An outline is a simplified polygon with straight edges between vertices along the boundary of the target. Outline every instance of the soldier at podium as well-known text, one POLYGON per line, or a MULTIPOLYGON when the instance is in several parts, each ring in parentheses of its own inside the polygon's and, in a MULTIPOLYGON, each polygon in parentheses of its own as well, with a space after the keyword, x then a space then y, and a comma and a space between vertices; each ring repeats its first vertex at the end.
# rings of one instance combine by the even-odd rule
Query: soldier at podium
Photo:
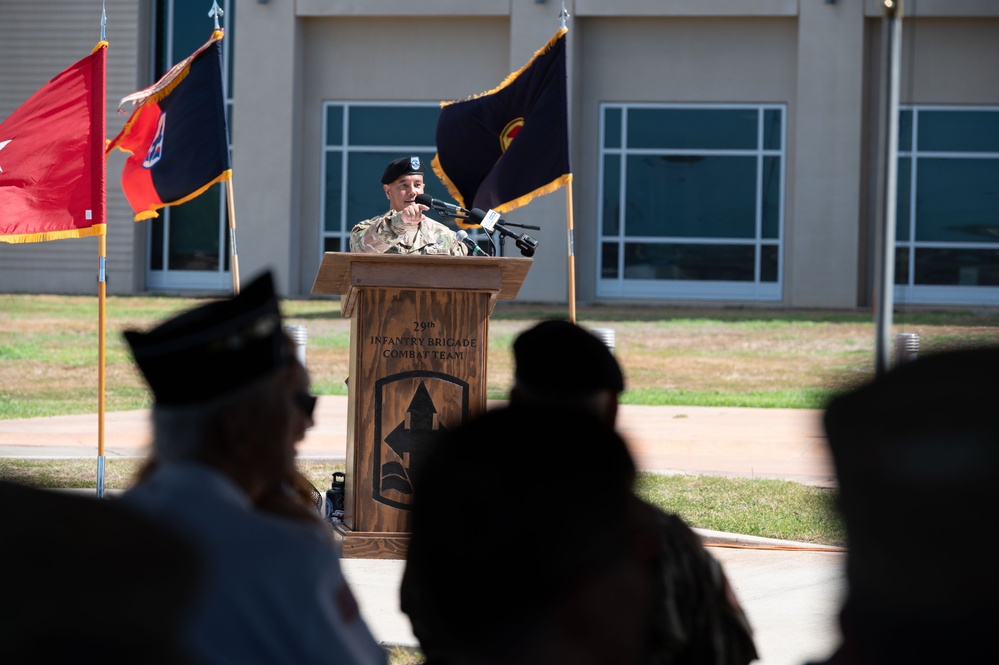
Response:
POLYGON ((381 178, 384 191, 390 205, 390 211, 354 225, 350 239, 351 252, 454 255, 465 256, 468 252, 467 246, 457 239, 455 232, 443 224, 427 217, 423 214, 428 207, 415 202, 415 198, 424 192, 424 178, 425 168, 419 156, 397 158, 388 164, 381 178))

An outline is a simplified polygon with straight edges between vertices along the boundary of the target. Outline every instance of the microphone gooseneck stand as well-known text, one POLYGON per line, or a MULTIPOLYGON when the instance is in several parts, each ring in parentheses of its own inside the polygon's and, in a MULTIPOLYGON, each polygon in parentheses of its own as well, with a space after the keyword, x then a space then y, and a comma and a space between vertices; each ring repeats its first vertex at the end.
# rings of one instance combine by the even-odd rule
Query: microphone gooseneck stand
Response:
POLYGON ((533 256, 539 244, 537 240, 526 234, 519 234, 509 229, 510 226, 524 229, 541 230, 540 226, 512 223, 498 218, 498 214, 491 210, 487 214, 476 207, 469 211, 456 205, 436 200, 424 195, 417 197, 417 202, 430 207, 442 217, 468 221, 478 224, 486 233, 490 246, 490 256, 497 256, 497 244, 494 239, 493 232, 498 230, 500 237, 498 250, 499 256, 504 256, 506 236, 514 239, 523 256, 528 257, 533 256), (495 217, 496 221, 491 221, 491 229, 481 224, 488 215, 495 217))

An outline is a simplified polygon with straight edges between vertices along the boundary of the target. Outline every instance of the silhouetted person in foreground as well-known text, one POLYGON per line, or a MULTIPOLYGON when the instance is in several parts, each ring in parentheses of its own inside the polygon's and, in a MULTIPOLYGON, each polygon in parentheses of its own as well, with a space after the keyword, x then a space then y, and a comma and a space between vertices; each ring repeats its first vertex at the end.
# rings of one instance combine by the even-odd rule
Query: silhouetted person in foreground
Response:
POLYGON ((999 420, 996 416, 999 347, 930 354, 895 367, 873 381, 830 402, 823 418, 839 484, 839 506, 846 528, 849 550, 846 567, 848 591, 841 613, 842 644, 827 665, 879 663, 996 663, 995 626, 999 624, 999 569, 992 560, 990 532, 999 508, 999 420))
MULTIPOLYGON (((744 665, 756 659, 757 655, 749 623, 719 563, 706 550, 700 538, 681 517, 664 511, 635 497, 637 515, 658 535, 658 545, 655 566, 658 583, 658 599, 653 616, 653 648, 650 663, 710 663, 718 665, 744 665)), ((510 402, 513 407, 525 405, 546 408, 571 408, 592 413, 610 426, 616 426, 620 395, 626 386, 622 368, 605 342, 583 327, 566 320, 553 319, 541 322, 521 333, 513 343, 515 366, 510 402)), ((592 461, 598 469, 600 462, 598 456, 592 461)))
POLYGON ((146 332, 129 331, 124 334, 137 364, 153 393, 153 462, 141 480, 120 499, 123 504, 163 523, 185 537, 198 553, 204 572, 185 631, 186 646, 205 663, 385 663, 385 654, 366 627, 340 567, 332 535, 315 510, 305 506, 294 493, 296 444, 311 424, 315 398, 308 393, 309 378, 283 328, 270 274, 266 272, 235 297, 219 300, 181 314, 146 332))
POLYGON ((648 662, 651 643, 650 616, 655 600, 656 535, 637 518, 631 489, 636 470, 625 444, 613 430, 589 414, 573 411, 524 407, 492 410, 430 442, 414 491, 412 530, 401 594, 403 611, 407 613, 431 663, 451 665, 514 664, 635 665, 648 662))
POLYGON ((112 501, 0 482, 0 507, 3 529, 0 539, 0 560, 4 565, 4 579, 0 592, 0 662, 13 664, 98 662, 120 665, 147 663, 151 665, 195 665, 199 662, 181 646, 182 622, 190 609, 202 573, 194 549, 168 529, 130 511, 112 501))

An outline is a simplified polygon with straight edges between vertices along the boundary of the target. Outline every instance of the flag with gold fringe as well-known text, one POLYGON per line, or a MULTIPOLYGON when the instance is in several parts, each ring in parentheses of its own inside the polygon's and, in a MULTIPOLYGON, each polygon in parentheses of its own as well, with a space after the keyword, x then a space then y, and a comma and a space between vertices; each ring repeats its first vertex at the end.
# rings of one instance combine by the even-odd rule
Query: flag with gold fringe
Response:
POLYGON ((443 102, 436 130, 437 154, 432 163, 434 171, 461 206, 470 208, 491 209, 504 213, 524 205, 536 197, 556 190, 571 181, 567 111, 566 49, 565 36, 567 29, 563 27, 532 58, 522 69, 511 74, 496 88, 462 101, 443 102))
POLYGON ((0 124, 0 242, 26 243, 102 235, 106 233, 106 166, 103 155, 105 139, 106 41, 100 41, 90 54, 59 74, 28 99, 0 124))
POLYGON ((221 62, 222 30, 216 30, 208 41, 190 56, 173 67, 154 85, 121 99, 119 109, 129 102, 137 106, 119 134, 107 145, 107 155, 116 148, 130 154, 122 170, 122 188, 135 214, 135 221, 158 217, 157 209, 182 203, 197 197, 213 185, 231 179, 221 62))

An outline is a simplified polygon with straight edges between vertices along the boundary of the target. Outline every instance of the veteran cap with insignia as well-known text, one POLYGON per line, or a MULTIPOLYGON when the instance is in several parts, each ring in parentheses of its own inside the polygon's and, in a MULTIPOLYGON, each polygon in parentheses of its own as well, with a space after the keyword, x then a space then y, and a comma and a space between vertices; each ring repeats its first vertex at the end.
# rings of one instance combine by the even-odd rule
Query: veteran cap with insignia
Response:
POLYGON ((251 283, 236 296, 198 307, 181 314, 146 332, 131 330, 123 332, 136 363, 144 376, 158 405, 183 405, 222 396, 270 374, 294 357, 281 324, 281 316, 271 273, 266 272, 251 283))
POLYGON ((409 157, 401 157, 390 162, 387 166, 384 172, 381 180, 382 184, 390 184, 402 176, 407 175, 425 175, 425 168, 421 159, 417 156, 411 156, 409 157))

